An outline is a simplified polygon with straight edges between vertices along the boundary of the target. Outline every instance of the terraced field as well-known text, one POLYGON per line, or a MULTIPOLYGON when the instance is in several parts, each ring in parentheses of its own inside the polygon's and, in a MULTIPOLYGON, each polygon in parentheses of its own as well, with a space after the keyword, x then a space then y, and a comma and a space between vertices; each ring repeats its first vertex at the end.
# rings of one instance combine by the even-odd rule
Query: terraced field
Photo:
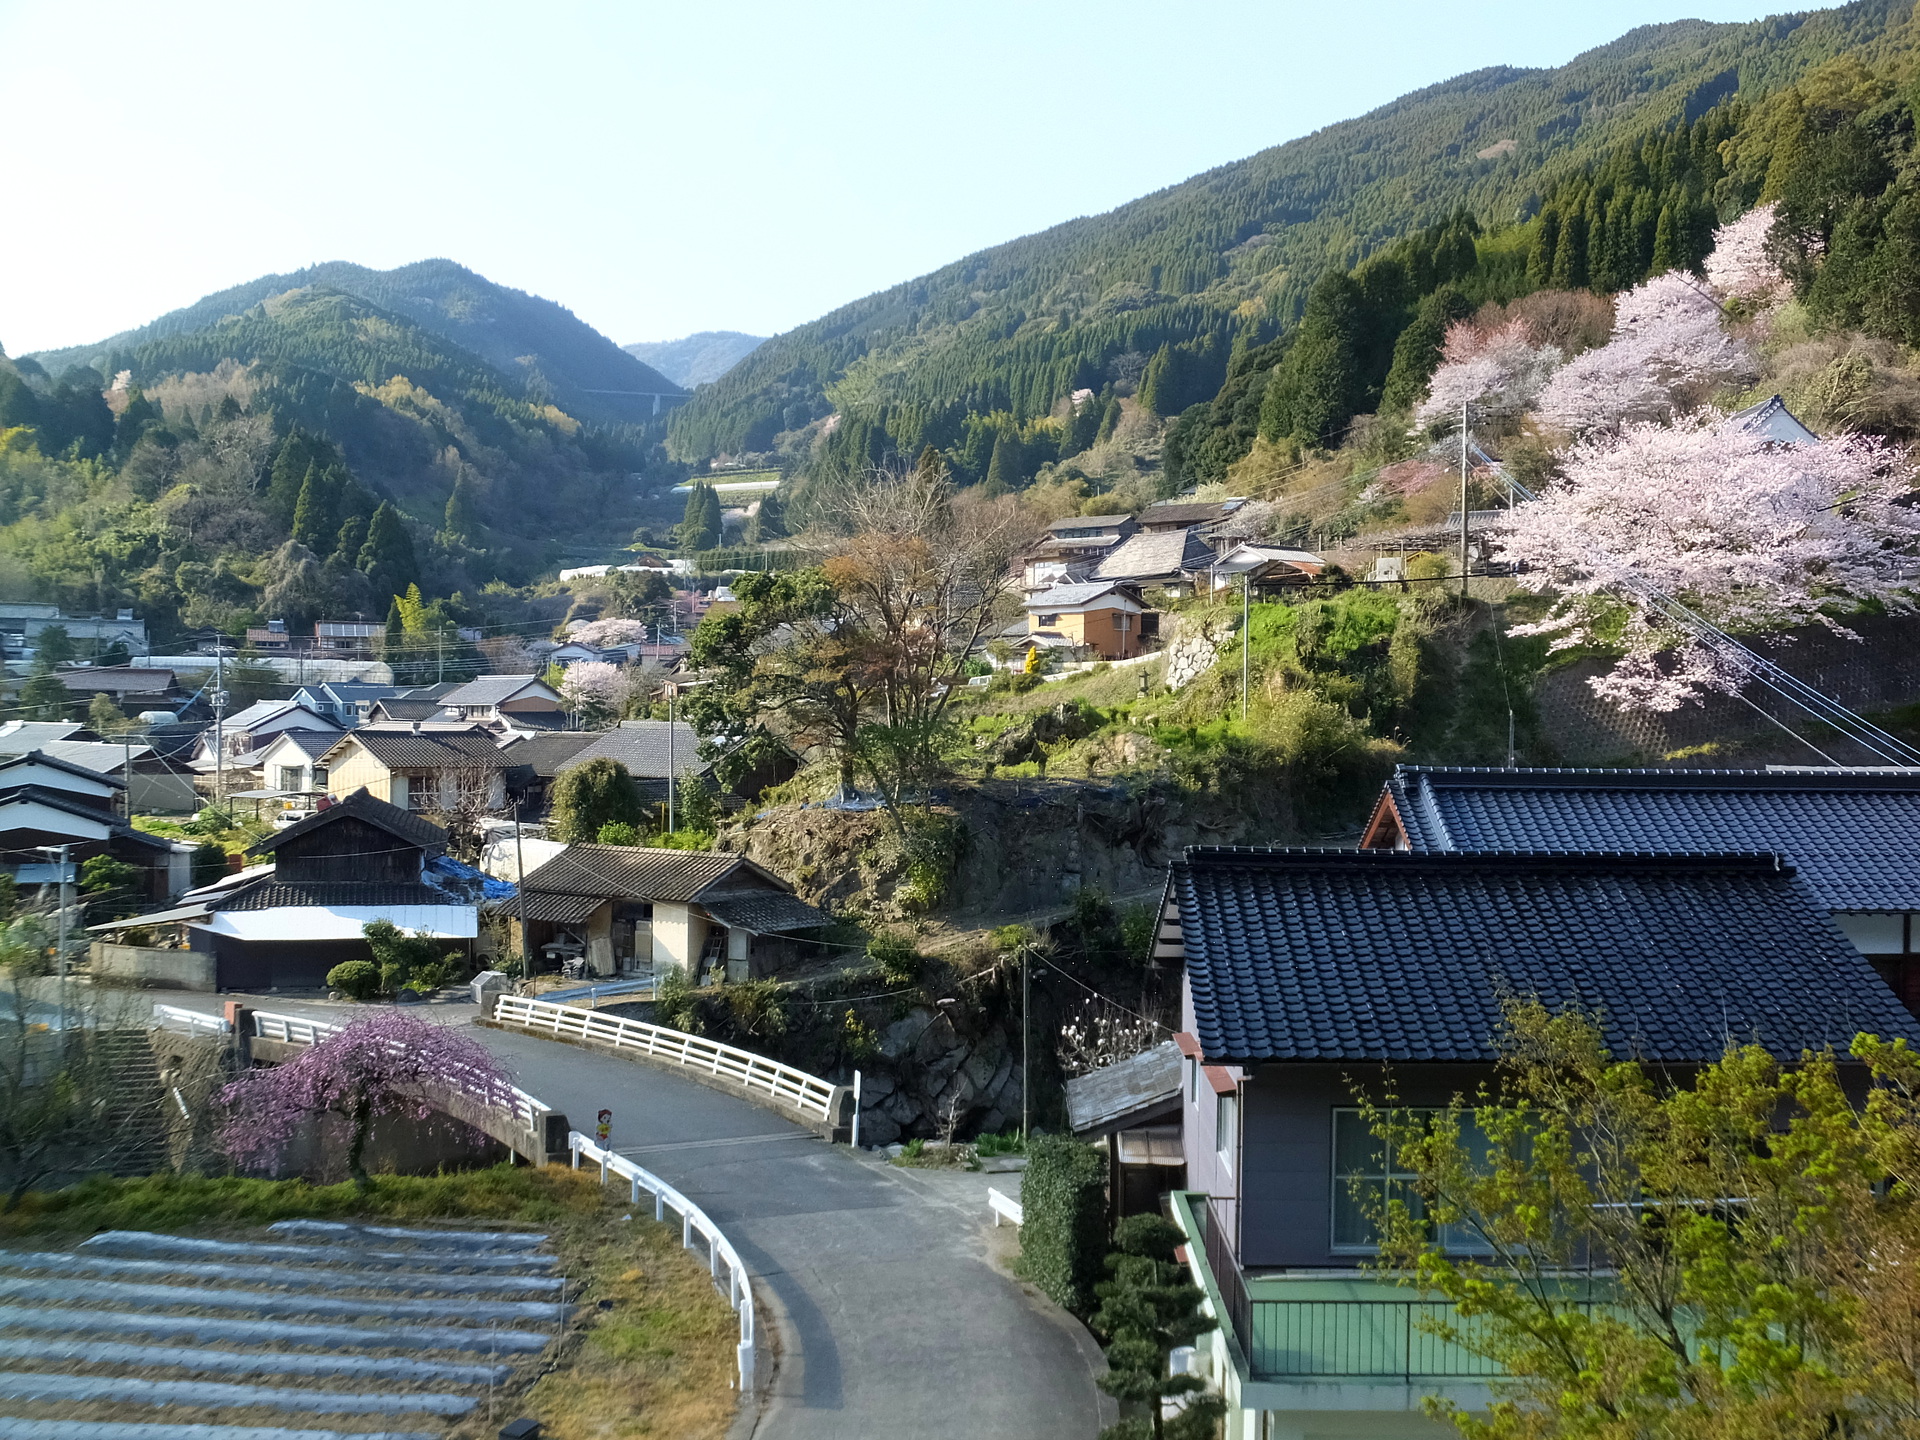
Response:
POLYGON ((567 1323, 565 1282, 542 1234, 369 1226, 293 1219, 270 1226, 270 1241, 234 1242, 122 1230, 96 1234, 72 1250, 0 1250, 0 1440, 439 1440, 453 1427, 481 1429, 501 1387, 520 1388, 567 1323))

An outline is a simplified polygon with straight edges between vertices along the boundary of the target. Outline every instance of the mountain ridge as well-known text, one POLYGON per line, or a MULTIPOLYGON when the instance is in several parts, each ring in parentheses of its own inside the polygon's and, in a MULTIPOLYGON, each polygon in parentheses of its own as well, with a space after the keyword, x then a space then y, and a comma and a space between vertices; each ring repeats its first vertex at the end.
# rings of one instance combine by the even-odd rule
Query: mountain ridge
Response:
POLYGON ((674 340, 654 342, 636 342, 620 347, 629 354, 659 370, 675 383, 690 389, 717 379, 769 338, 735 331, 699 331, 674 340))

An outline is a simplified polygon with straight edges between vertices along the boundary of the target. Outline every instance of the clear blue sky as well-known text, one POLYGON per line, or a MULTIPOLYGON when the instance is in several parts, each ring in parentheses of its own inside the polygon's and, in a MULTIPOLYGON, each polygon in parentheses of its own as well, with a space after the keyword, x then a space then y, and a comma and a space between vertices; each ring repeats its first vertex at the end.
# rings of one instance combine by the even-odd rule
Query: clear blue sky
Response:
POLYGON ((0 153, 9 205, 0 226, 0 341, 9 353, 96 340, 231 284, 333 258, 382 267, 447 255, 501 282, 556 299, 623 344, 718 328, 772 333, 972 251, 1136 196, 1381 104, 1408 90, 1490 64, 1554 66, 1637 25, 1687 16, 1742 21, 1768 12, 1753 0, 1615 0, 1603 5, 1510 1, 1109 0, 1105 3, 896 0, 459 3, 419 0, 84 5, 55 0, 0 0, 8 116, 0 153))

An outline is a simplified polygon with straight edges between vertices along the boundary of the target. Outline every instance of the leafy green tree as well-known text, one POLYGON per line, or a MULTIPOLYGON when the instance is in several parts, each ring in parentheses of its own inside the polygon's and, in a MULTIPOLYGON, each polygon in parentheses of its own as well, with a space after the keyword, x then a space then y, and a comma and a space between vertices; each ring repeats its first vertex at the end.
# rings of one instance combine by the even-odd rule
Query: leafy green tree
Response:
POLYGON ((49 673, 58 666, 72 663, 77 657, 77 651, 70 633, 64 625, 53 624, 43 627, 36 637, 34 663, 36 670, 43 668, 49 673))
POLYGON ((680 551, 692 554, 718 546, 721 536, 721 515, 717 492, 708 484, 695 484, 690 490, 677 535, 680 551))
POLYGON ((1599 1440, 1643 1436, 1786 1440, 1911 1434, 1916 1405, 1911 1357, 1920 1332, 1920 1055, 1862 1034, 1849 1047, 1865 1083, 1843 1078, 1831 1052, 1785 1065, 1756 1044, 1735 1044, 1689 1079, 1612 1057, 1598 1017, 1517 1000, 1507 1007, 1499 1080, 1473 1099, 1436 1113, 1367 1106, 1375 1133, 1413 1179, 1411 1198, 1374 1206, 1385 1266, 1404 1266, 1423 1290, 1452 1303, 1459 1318, 1434 1325, 1437 1337, 1492 1360, 1508 1378, 1490 1411, 1475 1415, 1432 1401, 1471 1440, 1599 1440), (1595 1291, 1566 1277, 1589 1274, 1604 1256, 1595 1291))
POLYGON ((1107 1337, 1108 1373, 1097 1381, 1100 1388, 1124 1402, 1146 1407, 1145 1419, 1127 1419, 1103 1431, 1101 1440, 1212 1440, 1226 1404, 1218 1395, 1193 1399, 1171 1419, 1165 1413, 1165 1401, 1181 1397, 1200 1397, 1206 1384, 1199 1376, 1170 1374, 1170 1353, 1175 1347, 1188 1345, 1218 1324, 1201 1310, 1205 1292, 1193 1285, 1174 1252, 1185 1241, 1181 1231, 1158 1216, 1141 1214, 1122 1219, 1114 1230, 1115 1249, 1104 1261, 1111 1278, 1094 1286, 1101 1303, 1091 1319, 1094 1331, 1107 1337))
POLYGON ((1337 441, 1358 404, 1360 394, 1357 368, 1361 338, 1358 290, 1349 274, 1333 272, 1319 280, 1310 294, 1295 341, 1285 361, 1275 370, 1260 412, 1260 434, 1271 441, 1291 436, 1306 444, 1327 445, 1337 441))
POLYGON ((623 823, 637 830, 647 827, 646 808, 634 779, 623 763, 607 758, 597 758, 564 770, 555 781, 551 797, 550 827, 554 837, 568 843, 595 842, 606 826, 623 823))
POLYGON ((1108 386, 1094 443, 1101 443, 1111 438, 1115 432, 1124 414, 1123 408, 1119 399, 1108 386))
POLYGON ((103 737, 116 735, 127 725, 127 719, 119 706, 104 692, 96 692, 90 701, 87 714, 87 723, 89 728, 103 737))
POLYGON ((1412 322, 1401 332, 1395 343, 1392 363, 1382 390, 1380 406, 1383 413, 1405 413, 1424 397, 1427 385, 1438 365, 1447 328, 1454 321, 1471 314, 1472 306, 1455 286, 1447 285, 1422 299, 1412 322))
POLYGON ((138 913, 147 898, 140 883, 142 873, 138 867, 108 855, 97 855, 84 860, 79 870, 77 889, 84 902, 86 923, 99 923, 138 913))

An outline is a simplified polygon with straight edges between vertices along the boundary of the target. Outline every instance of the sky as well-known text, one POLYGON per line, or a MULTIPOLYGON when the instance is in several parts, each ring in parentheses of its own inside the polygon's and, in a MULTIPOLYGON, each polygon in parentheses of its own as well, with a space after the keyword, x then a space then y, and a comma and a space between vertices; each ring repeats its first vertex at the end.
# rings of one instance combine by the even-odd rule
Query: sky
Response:
POLYGON ((1770 11, 1746 0, 1611 0, 1605 5, 1542 4, 1539 0, 1178 0, 970 0, 546 3, 333 0, 109 6, 0 0, 0 45, 9 114, 0 151, 10 201, 0 222, 0 344, 10 354, 99 340, 233 284, 331 259, 384 268, 438 255, 560 303, 622 344, 720 328, 771 334, 978 249, 1125 201, 1379 105, 1407 91, 1486 65, 1554 66, 1637 25, 1684 17, 1748 21, 1770 11))

